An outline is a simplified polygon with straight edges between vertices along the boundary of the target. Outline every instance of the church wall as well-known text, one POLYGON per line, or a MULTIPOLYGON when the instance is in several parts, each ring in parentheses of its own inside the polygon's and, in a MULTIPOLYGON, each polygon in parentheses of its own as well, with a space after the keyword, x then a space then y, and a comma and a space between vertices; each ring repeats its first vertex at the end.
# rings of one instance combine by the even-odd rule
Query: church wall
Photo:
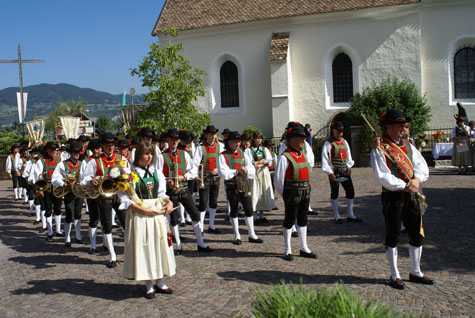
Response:
MULTIPOLYGON (((451 126, 455 124, 453 114, 457 113, 455 100, 453 92, 453 71, 453 58, 456 50, 467 45, 475 48, 475 2, 471 1, 425 1, 420 10, 422 33, 421 41, 422 77, 423 81, 422 90, 427 93, 428 101, 432 108, 432 117, 430 125, 434 127, 451 126)), ((475 100, 462 101, 470 119, 475 119, 475 100)))

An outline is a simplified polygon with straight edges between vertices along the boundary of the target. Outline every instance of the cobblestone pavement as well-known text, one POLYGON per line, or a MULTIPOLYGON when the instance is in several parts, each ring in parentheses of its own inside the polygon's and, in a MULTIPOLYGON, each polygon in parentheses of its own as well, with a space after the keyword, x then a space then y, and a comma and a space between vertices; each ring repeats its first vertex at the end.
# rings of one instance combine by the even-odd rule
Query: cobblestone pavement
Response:
MULTIPOLYGON (((264 244, 248 244, 244 220, 240 219, 243 244, 239 246, 232 245, 232 230, 223 213, 217 215, 217 225, 224 233, 220 235, 205 234, 205 239, 215 251, 210 256, 197 253, 191 226, 181 228, 184 239, 184 254, 177 257, 177 275, 164 280, 175 291, 174 295, 159 295, 153 300, 144 299, 144 285, 121 278, 123 239, 116 228, 114 238, 119 261, 116 269, 109 269, 104 265, 109 256, 103 251, 95 255, 87 255, 88 245, 76 246, 66 250, 60 237, 48 243, 32 224, 33 218, 28 216, 26 205, 12 201, 11 181, 0 181, 0 317, 196 317, 231 317, 241 314, 248 316, 251 312, 250 306, 257 290, 265 290, 269 284, 281 281, 300 283, 311 288, 324 289, 341 280, 351 290, 366 298, 394 306, 404 312, 431 317, 475 317, 475 243, 474 234, 475 196, 474 175, 458 176, 444 170, 432 170, 430 181, 423 185, 430 205, 424 220, 426 236, 422 259, 422 270, 437 281, 434 286, 424 286, 406 282, 406 290, 396 291, 385 284, 390 275, 383 247, 384 224, 379 197, 380 187, 375 183, 370 168, 355 168, 353 172, 356 192, 355 213, 365 220, 360 224, 334 224, 327 177, 317 168, 312 173, 312 206, 320 215, 309 215, 309 231, 308 246, 319 255, 317 261, 296 257, 292 263, 282 260, 284 245, 282 235, 283 206, 281 198, 276 201, 280 210, 268 212, 269 226, 256 226, 257 234, 264 239, 264 244)), ((404 281, 408 278, 410 267, 407 249, 407 236, 402 235, 400 248, 399 268, 404 281)), ((87 215, 83 216, 82 236, 87 238, 87 215)), ((298 238, 292 238, 293 255, 298 255, 298 238)), ((346 216, 346 201, 340 198, 341 216, 346 216)), ((225 201, 222 192, 219 204, 224 209, 225 201)), ((100 234, 97 246, 101 246, 100 234)))

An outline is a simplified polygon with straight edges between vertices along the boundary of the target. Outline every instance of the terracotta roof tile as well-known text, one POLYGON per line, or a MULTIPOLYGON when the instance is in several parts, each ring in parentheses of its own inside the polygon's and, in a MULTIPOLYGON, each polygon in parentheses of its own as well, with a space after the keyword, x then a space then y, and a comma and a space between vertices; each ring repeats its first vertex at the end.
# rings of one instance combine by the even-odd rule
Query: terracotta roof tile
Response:
POLYGON ((167 0, 162 10, 152 33, 155 36, 165 28, 175 28, 179 30, 188 30, 230 24, 288 17, 343 11, 418 3, 422 0, 167 0))
POLYGON ((289 42, 290 32, 284 32, 280 33, 273 33, 272 36, 269 53, 269 59, 270 61, 275 60, 284 60, 287 58, 288 46, 289 42))

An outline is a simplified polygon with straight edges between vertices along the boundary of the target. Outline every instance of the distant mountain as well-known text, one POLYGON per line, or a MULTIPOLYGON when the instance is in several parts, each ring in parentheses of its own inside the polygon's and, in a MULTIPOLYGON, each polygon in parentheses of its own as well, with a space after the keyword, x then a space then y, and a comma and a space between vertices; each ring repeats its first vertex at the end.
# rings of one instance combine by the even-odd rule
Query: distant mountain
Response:
MULTIPOLYGON (((120 94, 114 95, 104 92, 97 91, 90 88, 82 88, 68 84, 40 84, 24 87, 24 91, 28 93, 28 101, 27 105, 41 104, 50 105, 55 105, 58 100, 62 99, 63 101, 76 100, 80 97, 89 104, 97 105, 104 104, 122 104, 122 95, 120 94)), ((16 95, 20 88, 17 87, 12 87, 0 90, 0 105, 17 106, 16 95)), ((134 103, 142 103, 143 99, 141 95, 134 96, 134 103)), ((128 102, 130 102, 130 95, 128 95, 128 102)))

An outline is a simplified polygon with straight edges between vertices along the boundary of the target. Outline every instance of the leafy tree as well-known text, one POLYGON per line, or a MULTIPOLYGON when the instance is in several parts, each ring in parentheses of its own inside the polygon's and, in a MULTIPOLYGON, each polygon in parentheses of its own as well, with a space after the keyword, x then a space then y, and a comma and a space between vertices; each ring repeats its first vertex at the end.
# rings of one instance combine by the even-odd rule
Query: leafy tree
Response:
POLYGON ((111 126, 111 121, 109 117, 105 115, 104 115, 97 117, 97 129, 100 131, 105 131, 110 130, 111 126))
POLYGON ((202 78, 206 73, 202 70, 191 66, 188 60, 179 53, 183 50, 183 45, 179 43, 172 45, 171 40, 179 35, 175 29, 167 29, 163 31, 168 37, 168 45, 162 46, 157 43, 150 44, 150 50, 139 66, 130 70, 131 74, 139 76, 142 80, 142 86, 147 87, 149 92, 144 95, 144 100, 150 104, 138 113, 137 127, 149 127, 159 132, 173 127, 178 128, 185 128, 191 131, 196 135, 200 134, 204 127, 210 123, 210 117, 208 113, 200 113, 192 103, 200 96, 204 96, 205 92, 203 85, 202 78))
POLYGON ((87 102, 79 97, 78 101, 71 100, 66 102, 66 103, 61 100, 63 99, 58 100, 55 107, 51 113, 50 113, 45 121, 45 130, 50 131, 54 129, 55 125, 59 123, 59 116, 72 116, 85 111, 87 108, 87 102))
POLYGON ((361 114, 364 114, 376 131, 381 135, 381 127, 379 127, 379 117, 389 109, 401 109, 407 117, 411 118, 411 128, 413 136, 419 134, 426 130, 431 117, 430 112, 430 107, 427 103, 426 93, 422 97, 415 84, 408 80, 399 80, 396 78, 389 78, 379 83, 373 83, 372 87, 365 88, 362 93, 358 93, 350 99, 351 106, 347 113, 347 120, 349 125, 360 125, 365 127, 361 139, 361 148, 363 153, 370 151, 370 147, 372 134, 364 122, 361 114))
POLYGON ((11 145, 15 144, 19 144, 22 138, 21 136, 16 134, 10 129, 3 129, 5 130, 0 131, 0 154, 6 155, 5 154, 10 154, 11 148, 10 150, 11 145))

